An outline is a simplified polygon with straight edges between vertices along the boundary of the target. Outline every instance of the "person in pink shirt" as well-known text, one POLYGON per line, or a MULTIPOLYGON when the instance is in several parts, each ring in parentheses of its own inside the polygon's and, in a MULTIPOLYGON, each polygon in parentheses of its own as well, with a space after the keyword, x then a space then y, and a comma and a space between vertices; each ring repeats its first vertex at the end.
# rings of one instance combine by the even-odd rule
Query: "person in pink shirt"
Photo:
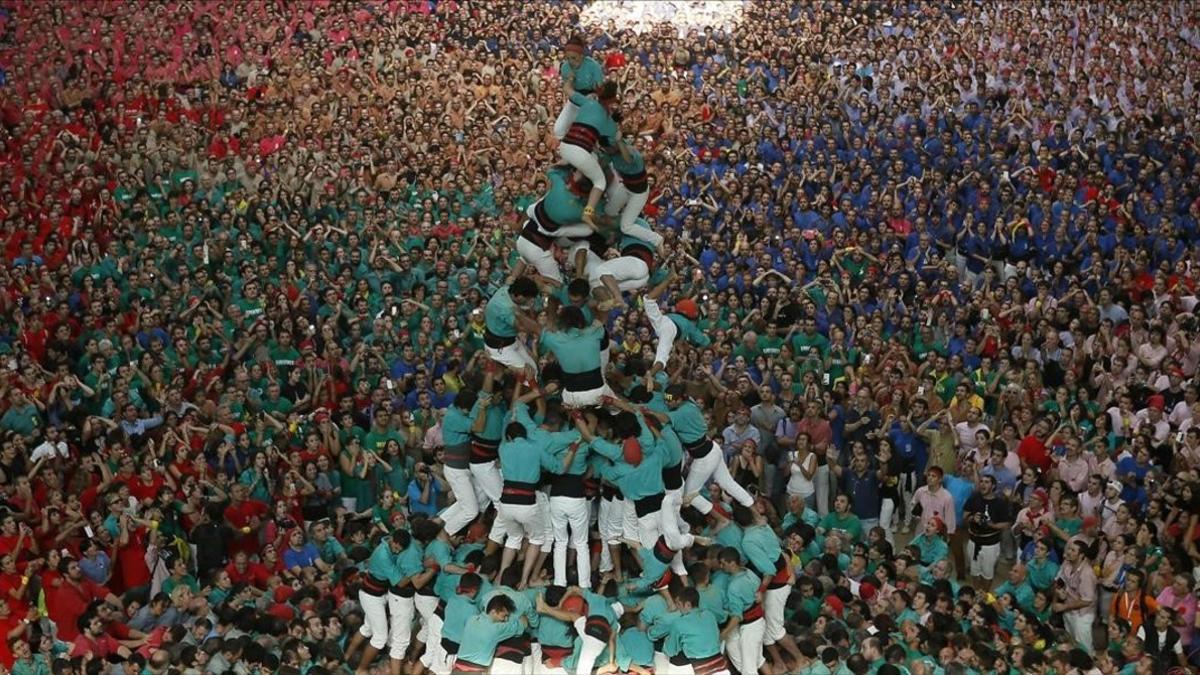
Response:
POLYGON ((921 531, 933 518, 939 518, 944 523, 947 535, 953 534, 956 530, 956 511, 953 496, 942 484, 944 473, 940 467, 932 466, 926 472, 926 485, 922 486, 915 491, 913 498, 914 511, 918 513, 921 531))
POLYGON ((1170 607, 1176 611, 1178 620, 1175 627, 1179 631, 1185 652, 1189 652, 1194 640, 1197 605, 1197 600, 1189 585, 1190 575, 1181 573, 1177 573, 1174 577, 1171 584, 1158 594, 1156 599, 1160 607, 1170 607))

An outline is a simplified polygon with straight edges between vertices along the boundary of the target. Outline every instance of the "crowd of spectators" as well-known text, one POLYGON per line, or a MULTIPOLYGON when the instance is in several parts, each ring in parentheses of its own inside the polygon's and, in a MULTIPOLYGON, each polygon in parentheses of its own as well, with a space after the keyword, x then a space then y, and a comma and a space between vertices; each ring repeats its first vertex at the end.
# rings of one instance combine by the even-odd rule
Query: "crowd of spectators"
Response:
MULTIPOLYGON (((353 572, 380 536, 433 516, 455 499, 442 476, 440 422, 456 392, 484 371, 482 307, 515 265, 514 237, 555 158, 561 44, 577 33, 620 85, 624 127, 636 129, 652 185, 645 215, 673 249, 692 258, 672 292, 696 299, 709 347, 678 350, 669 375, 703 403, 738 481, 752 490, 796 565, 787 623, 796 651, 771 656, 773 673, 1159 673, 1200 664, 1195 586, 1200 575, 1200 325, 1196 318, 1200 225, 1197 8, 1189 2, 750 2, 740 24, 686 32, 579 25, 579 2, 381 0, 319 2, 177 0, 169 2, 0 2, 0 366, 0 668, 13 673, 345 673, 342 652, 360 622, 353 572)), ((607 317, 615 370, 654 354, 654 335, 637 304, 607 317)))

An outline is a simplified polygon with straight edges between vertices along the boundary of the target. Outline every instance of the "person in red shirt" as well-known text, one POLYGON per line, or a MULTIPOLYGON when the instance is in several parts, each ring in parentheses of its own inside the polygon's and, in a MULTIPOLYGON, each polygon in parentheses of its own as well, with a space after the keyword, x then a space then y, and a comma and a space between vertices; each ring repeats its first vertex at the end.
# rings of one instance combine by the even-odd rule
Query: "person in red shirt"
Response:
POLYGON ((78 619, 85 614, 91 602, 99 598, 118 607, 122 606, 121 600, 106 587, 85 579, 75 559, 66 558, 59 563, 59 570, 63 575, 60 586, 50 593, 52 600, 46 604, 49 617, 57 626, 60 640, 73 642, 79 634, 78 619))
POLYGON ((263 524, 263 520, 269 513, 269 507, 262 502, 248 498, 248 485, 236 484, 231 489, 231 502, 224 512, 225 521, 234 530, 235 534, 229 550, 235 554, 240 550, 250 554, 258 553, 259 546, 259 534, 263 524))
POLYGON ((17 553, 18 558, 28 558, 39 553, 37 541, 28 525, 18 524, 14 516, 8 514, 0 522, 0 551, 17 553))
POLYGON ((1022 468, 1031 466, 1037 468, 1043 474, 1051 469, 1051 457, 1046 442, 1049 431, 1047 423, 1044 419, 1036 422, 1028 435, 1018 445, 1017 452, 1022 468))
POLYGON ((71 651, 72 658, 90 655, 93 660, 104 660, 112 655, 116 655, 123 659, 128 659, 132 653, 129 648, 121 644, 106 631, 105 621, 96 614, 90 614, 80 622, 83 629, 73 640, 73 645, 71 651))
POLYGON ((115 565, 117 581, 120 589, 127 590, 136 589, 149 584, 151 580, 151 573, 146 560, 146 552, 149 542, 149 530, 143 522, 136 520, 124 512, 119 519, 120 529, 116 544, 115 565))
POLYGON ((29 623, 37 618, 36 610, 28 609, 19 613, 14 611, 10 604, 0 599, 0 666, 11 668, 14 663, 14 654, 9 642, 13 638, 25 636, 26 629, 29 623))
POLYGON ((265 591, 271 573, 263 564, 250 561, 246 552, 240 550, 234 556, 232 561, 226 566, 225 570, 234 584, 246 584, 265 591))
POLYGON ((13 610, 14 614, 23 615, 28 609, 36 598, 31 598, 30 577, 36 573, 41 560, 32 562, 26 566, 18 565, 16 558, 12 553, 0 555, 0 602, 7 602, 13 610))
POLYGON ((164 472, 157 472, 151 461, 144 461, 141 470, 136 478, 128 482, 130 493, 144 505, 152 503, 162 487, 167 484, 168 475, 164 472))

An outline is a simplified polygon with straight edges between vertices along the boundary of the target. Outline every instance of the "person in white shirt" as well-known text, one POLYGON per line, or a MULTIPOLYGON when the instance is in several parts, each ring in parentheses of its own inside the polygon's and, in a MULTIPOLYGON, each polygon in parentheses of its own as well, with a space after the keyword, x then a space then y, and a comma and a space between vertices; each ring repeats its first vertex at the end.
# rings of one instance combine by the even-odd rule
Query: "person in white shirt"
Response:
POLYGON ((35 462, 44 459, 53 459, 57 457, 65 459, 69 457, 69 448, 66 442, 62 440, 61 433, 57 427, 50 426, 46 430, 45 440, 33 450, 30 456, 30 461, 35 462))
POLYGON ((988 438, 992 435, 989 427, 982 422, 982 412, 972 405, 968 412, 967 420, 957 423, 954 428, 958 438, 958 445, 960 449, 960 456, 964 454, 973 453, 979 448, 978 431, 988 431, 988 438))

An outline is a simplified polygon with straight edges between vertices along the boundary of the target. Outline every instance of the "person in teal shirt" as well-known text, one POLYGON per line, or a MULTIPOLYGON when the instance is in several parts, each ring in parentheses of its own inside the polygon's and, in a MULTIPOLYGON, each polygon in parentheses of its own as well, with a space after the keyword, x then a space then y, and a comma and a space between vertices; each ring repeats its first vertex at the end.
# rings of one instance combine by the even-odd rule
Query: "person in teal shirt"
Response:
POLYGON ((722 636, 726 643, 726 652, 735 667, 741 672, 756 672, 764 662, 762 641, 765 627, 763 608, 757 597, 761 579, 743 565, 740 552, 733 548, 725 548, 719 553, 718 558, 721 570, 730 577, 724 599, 729 618, 722 631, 722 636))
POLYGON ((640 215, 648 200, 649 194, 649 183, 644 158, 628 139, 621 138, 614 146, 606 148, 607 158, 611 167, 620 180, 610 188, 605 208, 606 214, 619 217, 619 231, 624 234, 639 238, 653 245, 655 250, 662 250, 663 237, 654 231, 640 215))
POLYGON ((410 545, 410 535, 403 531, 396 531, 388 536, 374 548, 366 562, 358 598, 364 612, 364 623, 362 629, 353 636, 345 651, 345 661, 350 664, 364 641, 370 641, 364 649, 358 666, 360 670, 368 669, 378 653, 387 646, 390 638, 388 618, 388 589, 401 581, 396 563, 398 555, 410 545))
POLYGON ((679 615, 669 623, 668 642, 678 646, 678 653, 697 670, 709 670, 702 667, 711 662, 724 659, 720 652, 721 644, 720 629, 714 616, 699 606, 699 596, 695 588, 684 588, 673 598, 679 615))
POLYGON ((486 353, 495 361, 510 368, 523 372, 527 378, 536 377, 537 364, 521 341, 517 339, 519 329, 533 335, 539 333, 541 328, 539 323, 525 314, 526 309, 531 307, 540 294, 535 282, 529 277, 516 278, 509 286, 497 290, 485 305, 484 316, 486 329, 484 337, 486 353))
POLYGON ((488 602, 483 613, 477 614, 469 618, 464 626, 462 635, 470 638, 460 642, 458 655, 452 673, 471 673, 488 672, 492 664, 497 645, 503 641, 521 634, 527 626, 527 619, 523 616, 517 617, 513 601, 505 595, 496 595, 488 602))
POLYGON ((578 111, 562 139, 558 149, 560 157, 586 177, 592 184, 587 204, 582 213, 582 222, 595 227, 595 209, 607 188, 607 177, 597 158, 593 153, 599 145, 611 146, 619 136, 620 131, 611 114, 618 104, 617 95, 619 86, 613 81, 603 81, 595 88, 596 100, 574 90, 572 79, 564 82, 563 92, 569 103, 578 107, 578 111))
MULTIPOLYGON (((443 617, 441 631, 442 642, 440 646, 444 646, 445 659, 449 660, 456 656, 465 636, 464 631, 469 620, 479 614, 477 602, 482 585, 482 579, 476 573, 468 573, 461 576, 454 591, 442 600, 441 613, 443 617)), ((435 664, 431 664, 430 668, 436 671, 435 664)))
POLYGON ((581 408, 599 405, 604 396, 612 396, 612 392, 606 384, 602 367, 602 345, 605 328, 598 322, 588 323, 582 309, 567 304, 558 311, 558 329, 542 331, 541 342, 555 357, 562 369, 562 397, 564 405, 573 408, 581 408))
POLYGON ((461 531, 479 515, 480 508, 472 481, 470 467, 471 445, 471 430, 475 423, 475 414, 478 395, 474 389, 462 389, 455 396, 454 402, 447 410, 442 421, 444 475, 456 499, 455 503, 440 514, 443 525, 442 539, 446 540, 461 531))
POLYGON ((917 550, 921 565, 928 566, 936 562, 947 558, 949 554, 949 547, 943 532, 944 526, 939 518, 933 518, 926 522, 925 530, 911 540, 909 547, 917 550))
POLYGON ((835 497, 834 511, 830 512, 820 523, 818 530, 822 534, 833 531, 840 531, 850 538, 851 543, 857 543, 863 540, 863 531, 860 519, 850 510, 850 499, 848 495, 842 494, 835 497))
POLYGON ((995 589, 994 596, 999 597, 1007 593, 1011 593, 1021 609, 1029 610, 1033 608, 1034 589, 1027 577, 1027 570, 1024 564, 1014 564, 1009 571, 1008 579, 995 589))
POLYGON ((506 518, 508 536, 501 564, 501 577, 513 561, 524 540, 530 547, 525 559, 519 586, 525 587, 533 572, 539 557, 533 547, 540 548, 543 542, 544 527, 542 523, 543 514, 536 497, 543 470, 553 473, 564 473, 574 460, 579 444, 572 444, 563 458, 556 456, 544 440, 532 439, 524 424, 514 421, 506 429, 506 439, 499 446, 499 459, 504 488, 497 511, 506 518))

